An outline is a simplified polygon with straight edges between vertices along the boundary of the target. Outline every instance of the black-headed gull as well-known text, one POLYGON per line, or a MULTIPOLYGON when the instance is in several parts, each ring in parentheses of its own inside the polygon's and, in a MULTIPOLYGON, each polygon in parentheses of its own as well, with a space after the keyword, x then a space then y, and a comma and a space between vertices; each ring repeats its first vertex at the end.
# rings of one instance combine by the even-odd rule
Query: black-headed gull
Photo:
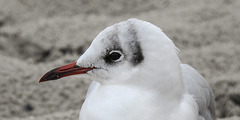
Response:
POLYGON ((87 50, 76 62, 51 70, 42 77, 39 82, 53 80, 72 75, 77 75, 89 78, 93 81, 90 86, 84 103, 80 112, 79 120, 216 120, 215 113, 215 103, 213 94, 211 89, 204 78, 193 68, 190 66, 185 64, 181 64, 180 60, 177 54, 178 50, 174 44, 162 31, 162 30, 151 23, 136 19, 129 19, 129 20, 118 23, 106 28, 95 38, 90 46, 87 50))

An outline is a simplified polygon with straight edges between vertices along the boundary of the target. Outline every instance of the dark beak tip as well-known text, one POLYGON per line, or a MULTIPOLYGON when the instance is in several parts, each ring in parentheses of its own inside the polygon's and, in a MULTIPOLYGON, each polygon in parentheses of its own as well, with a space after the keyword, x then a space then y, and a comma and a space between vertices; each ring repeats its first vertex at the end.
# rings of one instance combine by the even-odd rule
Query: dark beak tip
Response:
POLYGON ((39 81, 39 83, 45 82, 53 80, 59 79, 57 76, 53 75, 47 73, 47 75, 44 75, 39 81))
POLYGON ((59 79, 58 72, 57 73, 58 68, 54 68, 56 69, 53 69, 49 71, 44 75, 42 77, 39 81, 39 83, 48 81, 53 80, 59 79))
POLYGON ((39 82, 40 83, 48 81, 45 79, 40 79, 39 82))
POLYGON ((43 80, 39 80, 39 83, 45 82, 43 80))
POLYGON ((39 83, 45 82, 49 80, 41 78, 39 81, 39 83))

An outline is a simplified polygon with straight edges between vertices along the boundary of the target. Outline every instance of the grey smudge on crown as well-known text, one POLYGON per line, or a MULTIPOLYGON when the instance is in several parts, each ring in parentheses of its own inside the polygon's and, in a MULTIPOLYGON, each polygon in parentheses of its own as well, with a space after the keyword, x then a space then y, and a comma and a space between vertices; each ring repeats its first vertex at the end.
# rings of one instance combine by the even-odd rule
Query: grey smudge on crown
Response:
POLYGON ((144 59, 144 57, 142 53, 142 49, 138 40, 137 31, 135 30, 133 25, 130 25, 128 30, 128 34, 130 34, 129 41, 128 46, 129 44, 129 49, 131 52, 131 56, 130 60, 131 62, 134 66, 140 64, 144 59))
MULTIPOLYGON (((120 43, 119 38, 117 34, 113 34, 109 39, 112 41, 110 41, 111 43, 111 47, 108 49, 113 50, 117 50, 122 51, 122 49, 120 43)), ((109 50, 109 52, 110 52, 110 51, 109 50)))
POLYGON ((108 49, 107 47, 107 52, 110 52, 112 50, 118 50, 122 51, 122 49, 118 35, 118 27, 116 26, 114 26, 114 30, 106 34, 109 34, 106 36, 107 37, 103 39, 103 43, 105 41, 110 43, 106 43, 104 44, 109 44, 110 45, 108 49))

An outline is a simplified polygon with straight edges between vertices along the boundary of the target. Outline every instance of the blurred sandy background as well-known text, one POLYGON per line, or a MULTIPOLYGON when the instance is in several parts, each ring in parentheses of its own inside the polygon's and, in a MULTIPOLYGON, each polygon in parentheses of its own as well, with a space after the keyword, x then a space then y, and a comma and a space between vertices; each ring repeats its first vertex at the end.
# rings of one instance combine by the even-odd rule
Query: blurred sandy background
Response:
POLYGON ((213 89, 216 101, 216 110, 219 120, 240 120, 240 69, 240 0, 144 0, 126 0, 122 1, 112 0, 15 0, 0 0, 0 104, 0 120, 78 120, 78 115, 86 93, 90 81, 86 80, 81 80, 76 76, 62 79, 58 81, 48 82, 39 84, 38 81, 44 73, 53 68, 62 65, 75 61, 88 47, 95 36, 106 27, 113 24, 133 17, 148 21, 160 27, 174 42, 181 50, 179 54, 183 63, 188 63, 198 70, 208 81, 213 89))

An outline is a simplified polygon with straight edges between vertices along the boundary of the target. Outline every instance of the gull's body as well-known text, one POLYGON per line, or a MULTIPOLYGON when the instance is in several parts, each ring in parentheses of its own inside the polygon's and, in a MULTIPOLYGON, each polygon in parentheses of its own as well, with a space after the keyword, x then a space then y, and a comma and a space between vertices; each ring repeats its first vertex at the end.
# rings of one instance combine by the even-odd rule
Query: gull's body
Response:
POLYGON ((135 19, 130 19, 128 20, 111 26, 102 31, 93 41, 91 45, 83 55, 78 59, 76 63, 68 65, 71 69, 65 67, 52 70, 43 77, 40 81, 45 81, 53 79, 57 79, 66 76, 76 74, 82 74, 82 76, 89 78, 93 81, 90 86, 84 103, 81 110, 79 120, 216 120, 215 115, 215 104, 213 95, 211 89, 204 78, 193 68, 183 63, 182 65, 177 54, 177 49, 171 40, 163 33, 161 29, 147 22, 135 19))
MULTIPOLYGON (((84 115, 79 117, 81 118, 86 114, 84 109, 88 109, 94 110, 89 113, 93 119, 99 115, 106 114, 107 113, 108 118, 103 118, 106 120, 116 118, 113 120, 120 120, 124 117, 117 117, 114 113, 118 113, 120 116, 124 116, 128 115, 134 117, 131 119, 144 120, 154 120, 154 116, 155 117, 159 115, 162 120, 166 119, 172 115, 176 117, 171 119, 175 119, 182 120, 180 119, 187 120, 216 120, 215 115, 215 103, 213 94, 211 89, 204 78, 193 68, 190 66, 185 64, 181 64, 181 66, 186 93, 185 94, 186 99, 183 99, 182 106, 182 113, 179 108, 179 115, 175 112, 171 112, 163 107, 165 111, 167 116, 165 117, 159 114, 155 115, 148 114, 153 113, 154 109, 148 108, 146 104, 146 98, 144 98, 144 93, 137 93, 132 90, 135 97, 136 93, 139 95, 137 99, 141 102, 135 100, 137 98, 132 98, 132 99, 128 97, 133 95, 127 91, 125 86, 119 87, 119 89, 116 85, 116 91, 117 92, 113 91, 114 87, 104 88, 100 83, 93 81, 90 86, 87 94, 87 98, 82 108, 82 114, 84 115), (107 112, 102 109, 99 113, 95 108, 98 105, 94 105, 96 104, 101 105, 105 109, 109 109, 106 107, 112 107, 118 110, 122 110, 122 114, 119 114, 119 112, 113 111, 107 112), (106 91, 102 93, 107 93, 112 98, 106 98, 102 99, 102 95, 98 96, 93 94, 102 94, 100 90, 102 86, 106 91), (127 105, 127 112, 124 107, 120 104, 116 101, 124 102, 123 99, 130 104, 127 105), (138 110, 136 106, 140 107, 143 111, 140 115, 136 110, 138 110), (109 101, 113 102, 113 106, 109 106, 109 101), (138 114, 130 114, 129 111, 133 111, 133 112, 138 114), (188 115, 184 114, 183 111, 189 112, 188 115), (99 114, 94 116, 94 113, 99 114), (89 96, 92 96, 90 94, 94 97, 90 98, 89 96), (107 105, 102 104, 106 102, 107 105), (113 114, 112 118, 109 116, 113 114), (121 95, 117 94, 121 92, 121 95), (101 97, 99 98, 93 98, 95 97, 101 97), (96 103, 95 100, 99 101, 96 103), (114 106, 114 104, 117 105, 118 106, 114 106), (94 100, 92 101, 88 99, 94 100), (196 103, 198 104, 196 107, 196 103), (194 97, 194 101, 193 98, 191 98, 194 97), (103 102, 100 101, 103 100, 103 102), (128 102, 132 101, 134 102, 128 102), (182 116, 182 118, 179 117, 182 116), (95 111, 97 112, 92 112, 95 111)), ((158 102, 163 102, 163 99, 161 99, 156 101, 157 103, 155 107, 160 107, 158 102)), ((175 105, 173 109, 178 109, 175 105)), ((149 96, 148 92, 146 96, 149 96)))

